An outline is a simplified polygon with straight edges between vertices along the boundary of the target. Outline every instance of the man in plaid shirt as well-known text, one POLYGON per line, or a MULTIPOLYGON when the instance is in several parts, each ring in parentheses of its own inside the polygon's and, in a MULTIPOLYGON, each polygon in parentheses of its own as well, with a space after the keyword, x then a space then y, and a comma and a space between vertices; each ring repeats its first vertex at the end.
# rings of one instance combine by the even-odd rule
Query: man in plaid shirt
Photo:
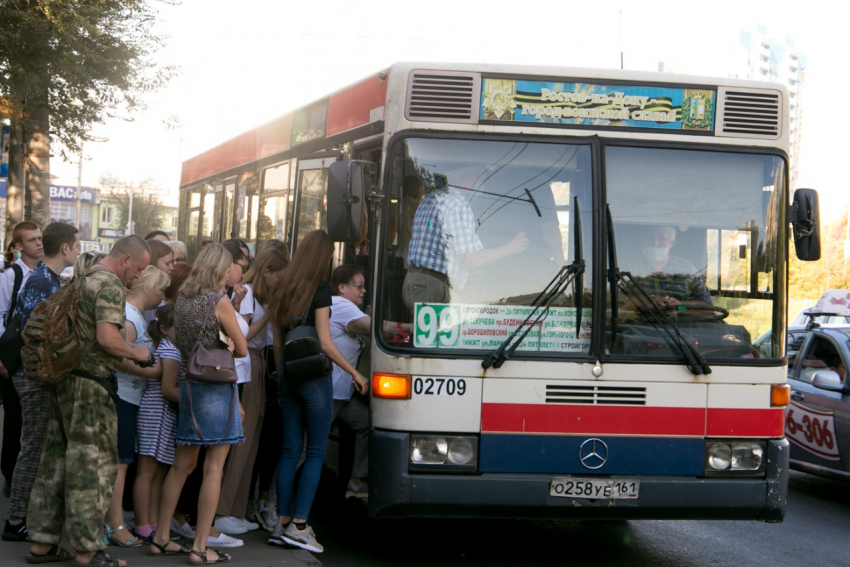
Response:
POLYGON ((461 288, 465 284, 468 270, 485 266, 508 256, 524 251, 528 245, 528 237, 521 231, 504 245, 486 250, 475 232, 476 227, 473 213, 463 196, 455 189, 450 188, 446 176, 434 174, 434 188, 425 195, 415 213, 407 258, 408 268, 403 287, 403 298, 406 306, 412 313, 416 303, 450 303, 450 288, 461 288))

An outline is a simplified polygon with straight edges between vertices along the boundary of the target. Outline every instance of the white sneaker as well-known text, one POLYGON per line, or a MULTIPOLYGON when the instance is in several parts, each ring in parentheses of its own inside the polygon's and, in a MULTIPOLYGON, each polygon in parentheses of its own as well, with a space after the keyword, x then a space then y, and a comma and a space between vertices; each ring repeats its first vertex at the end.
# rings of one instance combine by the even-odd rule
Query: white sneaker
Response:
POLYGON ((361 481, 357 483, 353 480, 349 480, 344 498, 349 498, 368 499, 368 481, 361 481))
POLYGON ((172 518, 170 528, 171 534, 188 539, 195 539, 195 533, 189 524, 184 522, 181 526, 176 519, 172 518))
POLYGON ((259 511, 261 525, 266 531, 273 532, 278 524, 278 516, 276 512, 276 505, 271 505, 266 508, 266 502, 261 500, 259 511))
POLYGON ((291 547, 288 543, 283 540, 282 537, 284 530, 284 526, 279 524, 275 525, 271 535, 267 541, 271 545, 291 547))
POLYGON ((239 524, 243 527, 248 531, 253 531, 259 529, 260 525, 257 523, 248 520, 244 518, 235 518, 238 524, 239 524))
POLYGON ((221 517, 215 520, 214 525, 215 529, 224 534, 240 535, 248 532, 248 529, 240 523, 238 519, 232 516, 224 516, 226 517, 221 517))
POLYGON ((243 546, 243 540, 234 538, 222 532, 218 537, 214 537, 208 536, 207 541, 207 546, 212 546, 226 548, 234 548, 243 546))
POLYGON ((283 531, 281 538, 282 541, 291 545, 316 553, 323 553, 323 546, 319 544, 311 527, 307 526, 302 530, 297 529, 294 523, 290 522, 283 531))

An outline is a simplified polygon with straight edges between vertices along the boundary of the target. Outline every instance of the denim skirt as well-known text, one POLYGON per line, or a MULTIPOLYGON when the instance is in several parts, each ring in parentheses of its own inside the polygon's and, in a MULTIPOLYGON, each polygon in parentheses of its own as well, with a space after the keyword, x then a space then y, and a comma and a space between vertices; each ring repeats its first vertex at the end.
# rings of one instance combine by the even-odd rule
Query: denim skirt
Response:
POLYGON ((235 384, 213 384, 192 382, 191 386, 192 402, 191 410, 185 381, 179 385, 180 397, 176 440, 176 444, 213 445, 220 445, 240 443, 244 441, 239 413, 238 391, 235 384), (192 412, 201 435, 196 430, 192 417, 192 412), (232 406, 232 415, 228 421, 228 416, 232 406))

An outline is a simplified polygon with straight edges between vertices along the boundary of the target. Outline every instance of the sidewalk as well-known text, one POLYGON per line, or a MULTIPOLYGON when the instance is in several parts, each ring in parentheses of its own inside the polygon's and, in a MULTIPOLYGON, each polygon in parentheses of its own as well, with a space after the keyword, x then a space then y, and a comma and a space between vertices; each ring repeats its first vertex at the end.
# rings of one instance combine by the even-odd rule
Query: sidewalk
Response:
MULTIPOLYGON (((310 553, 304 550, 278 547, 266 544, 270 532, 261 529, 237 536, 246 543, 242 548, 220 549, 233 557, 231 564, 248 565, 252 567, 321 567, 321 562, 310 553)), ((127 561, 128 567, 151 566, 161 567, 171 565, 184 565, 188 563, 188 556, 151 557, 146 554, 148 546, 135 549, 125 549, 110 545, 106 551, 114 557, 119 557, 127 561)), ((28 565, 23 558, 28 554, 29 542, 8 542, 0 540, 0 562, 3 566, 18 565, 28 565)), ((3 480, 0 476, 0 519, 8 518, 9 499, 2 495, 3 480)), ((69 551, 73 551, 64 536, 61 545, 69 551)), ((0 407, 0 435, 2 435, 2 423, 3 411, 0 407)), ((190 540, 177 540, 182 544, 191 545, 190 540)), ((59 566, 72 564, 69 562, 52 564, 59 566)))

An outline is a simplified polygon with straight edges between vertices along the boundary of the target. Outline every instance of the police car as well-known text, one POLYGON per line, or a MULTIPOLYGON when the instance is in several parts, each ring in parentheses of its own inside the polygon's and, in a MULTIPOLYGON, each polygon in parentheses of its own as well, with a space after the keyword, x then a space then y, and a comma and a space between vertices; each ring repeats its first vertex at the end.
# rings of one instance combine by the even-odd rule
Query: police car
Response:
MULTIPOLYGON (((791 468, 809 473, 850 482, 850 376, 847 371, 850 366, 850 325, 810 328, 794 361, 789 363, 788 383, 791 389, 791 401, 786 410, 785 434, 791 444, 791 468)), ((850 290, 829 290, 812 310, 817 313, 850 318, 850 290)))

